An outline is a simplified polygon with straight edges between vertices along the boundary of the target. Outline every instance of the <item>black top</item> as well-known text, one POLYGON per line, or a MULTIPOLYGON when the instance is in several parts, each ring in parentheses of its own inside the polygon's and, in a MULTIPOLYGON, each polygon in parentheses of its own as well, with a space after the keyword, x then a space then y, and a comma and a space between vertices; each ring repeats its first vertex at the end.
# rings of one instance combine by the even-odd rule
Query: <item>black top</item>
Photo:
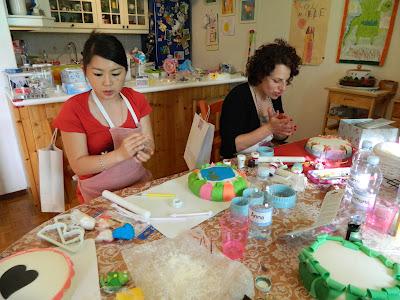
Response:
MULTIPOLYGON (((223 158, 232 158, 236 152, 235 138, 242 134, 248 133, 260 127, 260 122, 249 85, 247 82, 239 85, 232 89, 225 98, 223 103, 220 121, 221 145, 220 153, 223 158)), ((284 113, 280 96, 279 98, 272 100, 273 108, 281 113, 284 113)))

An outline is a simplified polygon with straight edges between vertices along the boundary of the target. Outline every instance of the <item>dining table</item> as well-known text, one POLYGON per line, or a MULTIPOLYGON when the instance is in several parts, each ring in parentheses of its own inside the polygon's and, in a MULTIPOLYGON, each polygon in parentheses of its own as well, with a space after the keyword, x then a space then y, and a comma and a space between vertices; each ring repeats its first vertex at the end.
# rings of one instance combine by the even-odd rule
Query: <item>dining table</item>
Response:
MULTIPOLYGON (((291 231, 311 225, 318 217, 321 205, 326 193, 334 187, 329 185, 320 185, 308 182, 306 189, 302 192, 297 192, 297 201, 295 207, 291 209, 274 209, 271 236, 267 239, 261 240, 253 238, 249 239, 243 257, 240 261, 250 270, 254 278, 261 275, 269 277, 272 284, 270 291, 266 294, 255 289, 255 299, 312 299, 308 292, 303 286, 299 277, 299 265, 298 254, 304 248, 309 246, 315 238, 315 234, 310 234, 294 238, 287 237, 285 234, 291 231)), ((144 240, 134 239, 130 241, 118 240, 111 242, 102 242, 96 243, 96 249, 99 275, 103 276, 109 272, 119 270, 127 270, 127 266, 123 258, 122 251, 128 247, 132 247, 160 239, 165 238, 161 233, 156 230, 144 240)), ((52 247, 49 243, 38 238, 36 233, 45 226, 55 221, 51 219, 32 230, 4 250, 0 254, 1 259, 19 251, 35 248, 52 247)), ((222 252, 220 226, 218 220, 223 213, 223 211, 196 226, 201 229, 217 249, 222 252)), ((140 193, 150 188, 184 175, 189 171, 186 171, 132 187, 127 187, 114 193, 124 197, 140 193)), ((85 204, 74 207, 89 215, 98 216, 102 211, 113 210, 111 202, 102 197, 98 197, 85 204)), ((245 167, 244 170, 250 182, 256 180, 256 168, 245 167)), ((85 238, 95 238, 98 234, 97 230, 86 231, 85 238)), ((101 295, 102 299, 115 299, 115 295, 102 292, 101 295)), ((127 287, 134 287, 135 283, 131 280, 127 287)), ((389 192, 394 194, 394 188, 389 192)))

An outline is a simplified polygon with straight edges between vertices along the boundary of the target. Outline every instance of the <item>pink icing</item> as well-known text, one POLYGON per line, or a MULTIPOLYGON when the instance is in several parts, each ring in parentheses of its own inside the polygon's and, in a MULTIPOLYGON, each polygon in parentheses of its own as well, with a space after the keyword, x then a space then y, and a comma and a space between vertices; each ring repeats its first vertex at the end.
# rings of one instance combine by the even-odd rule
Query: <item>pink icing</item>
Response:
POLYGON ((205 183, 200 189, 200 197, 207 200, 211 200, 211 197, 213 186, 211 183, 205 183))
POLYGON ((0 260, 0 262, 9 260, 10 259, 14 257, 26 254, 26 253, 42 251, 41 252, 49 251, 54 252, 62 256, 63 256, 66 261, 68 268, 69 273, 63 286, 56 294, 52 299, 55 300, 61 300, 65 292, 71 285, 72 279, 75 274, 73 263, 70 258, 70 257, 61 251, 54 248, 35 248, 27 250, 18 252, 7 257, 2 260, 0 260))

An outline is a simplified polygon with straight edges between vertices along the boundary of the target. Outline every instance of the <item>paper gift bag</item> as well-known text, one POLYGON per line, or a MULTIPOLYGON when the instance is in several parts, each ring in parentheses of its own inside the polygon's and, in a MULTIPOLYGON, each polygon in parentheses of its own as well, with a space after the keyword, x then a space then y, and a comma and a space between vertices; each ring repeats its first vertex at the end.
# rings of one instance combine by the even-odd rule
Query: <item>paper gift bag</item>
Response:
POLYGON ((64 204, 64 187, 63 164, 63 152, 55 146, 55 142, 57 135, 57 129, 55 129, 49 146, 38 150, 39 166, 40 195, 41 209, 42 212, 61 212, 65 211, 64 204))
POLYGON ((196 113, 194 116, 191 128, 187 142, 184 154, 184 158, 190 170, 197 168, 204 164, 209 163, 210 161, 211 152, 214 134, 215 126, 202 119, 199 114, 196 113))

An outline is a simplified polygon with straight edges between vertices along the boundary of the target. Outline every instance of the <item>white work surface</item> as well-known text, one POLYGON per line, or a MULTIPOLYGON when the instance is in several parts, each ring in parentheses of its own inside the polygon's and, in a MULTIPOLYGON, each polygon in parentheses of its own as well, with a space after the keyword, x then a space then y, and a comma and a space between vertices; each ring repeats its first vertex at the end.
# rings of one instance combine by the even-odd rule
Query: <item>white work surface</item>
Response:
POLYGON ((144 193, 173 193, 177 195, 177 198, 184 202, 182 208, 174 208, 172 205, 172 198, 154 197, 139 197, 134 195, 126 197, 125 200, 129 202, 137 205, 151 212, 151 218, 167 218, 174 213, 194 213, 199 212, 212 211, 212 216, 187 217, 181 220, 177 218, 172 219, 169 221, 150 221, 151 225, 168 238, 173 238, 183 232, 192 228, 229 207, 231 202, 215 202, 199 198, 190 191, 188 187, 188 178, 189 174, 185 175, 146 190, 144 193))
POLYGON ((81 249, 75 253, 71 253, 63 249, 57 248, 69 256, 73 262, 75 274, 72 281, 71 287, 67 291, 66 298, 73 300, 88 299, 97 300, 101 299, 97 261, 96 248, 94 239, 86 239, 83 243, 81 249))

